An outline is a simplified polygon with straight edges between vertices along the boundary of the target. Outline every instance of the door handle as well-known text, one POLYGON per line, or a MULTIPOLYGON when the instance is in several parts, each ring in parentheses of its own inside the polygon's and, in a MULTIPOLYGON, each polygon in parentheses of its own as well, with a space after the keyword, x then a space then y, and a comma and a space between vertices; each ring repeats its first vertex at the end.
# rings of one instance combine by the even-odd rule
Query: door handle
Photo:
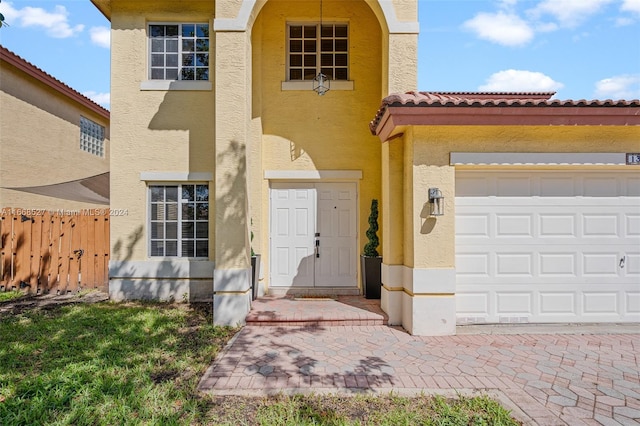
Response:
POLYGON ((316 258, 318 258, 320 257, 319 252, 320 241, 321 240, 317 239, 315 241, 315 250, 316 258))
POLYGON ((622 270, 623 269, 625 265, 626 260, 626 256, 624 256, 620 259, 619 266, 622 270))

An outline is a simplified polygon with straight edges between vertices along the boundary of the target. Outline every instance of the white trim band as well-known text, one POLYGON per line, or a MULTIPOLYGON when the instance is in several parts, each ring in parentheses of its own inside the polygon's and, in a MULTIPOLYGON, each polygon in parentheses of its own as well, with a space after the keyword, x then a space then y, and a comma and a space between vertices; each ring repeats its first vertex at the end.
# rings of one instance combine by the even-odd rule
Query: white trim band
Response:
POLYGON ((626 165, 626 153, 515 153, 511 152, 499 153, 465 152, 450 152, 450 164, 454 166, 472 165, 477 166, 483 165, 512 166, 556 166, 579 165, 626 165))
MULTIPOLYGON (((281 91, 313 91, 313 80, 306 80, 302 81, 281 81, 281 91)), ((330 80, 329 85, 329 91, 350 91, 354 90, 354 81, 336 80, 330 80)))
POLYGON ((362 170, 266 170, 264 173, 264 178, 271 180, 301 180, 308 179, 315 180, 326 179, 357 180, 362 179, 362 170))
POLYGON ((213 174, 205 172, 140 172, 140 181, 181 181, 188 182, 197 181, 208 182, 213 180, 213 174))
POLYGON ((212 83, 209 81, 180 81, 158 80, 148 80, 140 82, 140 90, 147 91, 212 91, 212 83))

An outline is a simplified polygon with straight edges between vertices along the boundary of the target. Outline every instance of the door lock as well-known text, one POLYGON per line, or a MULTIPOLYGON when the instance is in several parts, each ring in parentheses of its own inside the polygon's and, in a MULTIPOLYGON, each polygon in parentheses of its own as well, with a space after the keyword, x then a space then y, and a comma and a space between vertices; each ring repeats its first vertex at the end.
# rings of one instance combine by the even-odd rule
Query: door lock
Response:
POLYGON ((624 256, 620 259, 619 266, 622 270, 623 269, 625 265, 626 260, 626 256, 624 256))

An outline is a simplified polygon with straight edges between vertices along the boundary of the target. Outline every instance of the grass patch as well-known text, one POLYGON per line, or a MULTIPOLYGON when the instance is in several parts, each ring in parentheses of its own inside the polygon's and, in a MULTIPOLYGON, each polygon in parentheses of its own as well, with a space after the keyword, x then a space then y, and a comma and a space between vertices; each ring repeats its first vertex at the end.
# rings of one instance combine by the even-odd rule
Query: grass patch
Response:
POLYGON ((405 398, 394 395, 374 396, 303 395, 256 398, 233 396, 207 396, 197 392, 198 381, 217 353, 238 330, 211 326, 211 312, 180 305, 142 303, 98 303, 61 306, 50 309, 30 310, 0 318, 0 425, 54 424, 93 425, 191 425, 415 425, 518 425, 500 405, 485 397, 450 399, 427 397, 405 398))
POLYGON ((279 396, 259 398, 233 397, 216 397, 217 410, 207 417, 211 424, 226 425, 300 426, 315 425, 347 426, 354 425, 390 425, 461 426, 472 425, 515 426, 521 424, 510 417, 509 412, 493 400, 485 396, 449 399, 424 395, 416 397, 402 397, 390 394, 376 396, 370 395, 342 396, 338 395, 315 395, 279 396))
POLYGON ((23 293, 17 290, 12 290, 10 291, 0 291, 0 303, 18 299, 23 296, 23 293))

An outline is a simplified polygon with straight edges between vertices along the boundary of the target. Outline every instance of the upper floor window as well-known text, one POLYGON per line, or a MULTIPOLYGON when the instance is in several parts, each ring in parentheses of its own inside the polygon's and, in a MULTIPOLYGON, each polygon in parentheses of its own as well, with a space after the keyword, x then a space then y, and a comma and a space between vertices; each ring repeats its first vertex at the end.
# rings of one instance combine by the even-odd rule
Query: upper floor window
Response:
POLYGON ((205 81, 209 80, 209 25, 201 23, 185 23, 181 24, 149 24, 149 44, 150 60, 149 79, 154 80, 168 80, 205 81))
POLYGON ((288 24, 288 64, 287 77, 288 81, 312 80, 320 71, 332 80, 348 80, 348 24, 329 24, 323 23, 322 26, 318 24, 288 24))
POLYGON ((81 116, 80 119, 80 149, 82 150, 101 157, 104 157, 104 149, 105 129, 106 128, 86 118, 81 116))

